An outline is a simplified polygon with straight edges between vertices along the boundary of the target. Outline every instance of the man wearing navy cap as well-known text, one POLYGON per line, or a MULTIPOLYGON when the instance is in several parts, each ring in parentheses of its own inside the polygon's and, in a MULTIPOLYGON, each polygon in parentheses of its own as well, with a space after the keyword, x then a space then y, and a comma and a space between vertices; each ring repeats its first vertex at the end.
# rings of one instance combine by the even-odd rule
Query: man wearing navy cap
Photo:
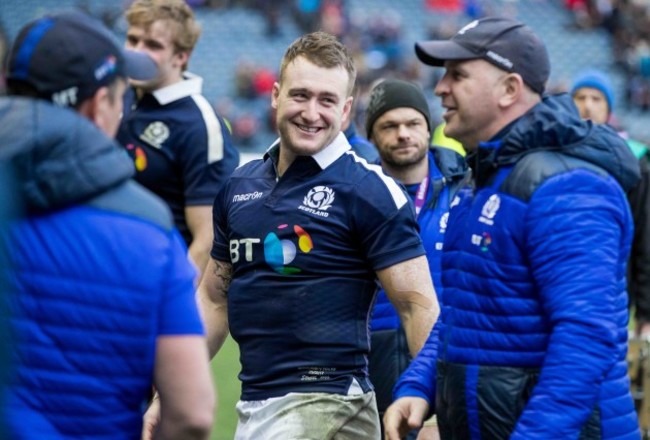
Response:
POLYGON ((460 141, 469 153, 467 160, 474 172, 477 188, 462 193, 452 202, 442 257, 442 285, 441 318, 438 337, 432 336, 396 386, 395 400, 384 417, 388 439, 396 439, 435 411, 441 439, 639 439, 640 433, 629 386, 626 362, 628 321, 625 270, 633 233, 632 220, 624 193, 639 180, 638 163, 623 141, 612 129, 582 121, 568 95, 549 97, 543 94, 550 70, 548 54, 542 42, 526 25, 509 18, 489 17, 469 23, 449 40, 416 42, 416 54, 425 65, 444 66, 446 72, 434 89, 445 109, 445 134, 460 141))
POLYGON ((10 161, 16 171, 19 197, 24 203, 25 217, 0 233, 4 277, 8 279, 0 307, 8 312, 9 342, 7 383, 2 388, 3 439, 137 438, 141 435, 143 413, 153 384, 158 389, 165 419, 159 424, 158 438, 206 439, 209 435, 215 405, 203 328, 194 299, 195 270, 188 261, 183 243, 165 203, 130 179, 134 172, 131 160, 112 138, 118 127, 128 77, 146 80, 156 75, 156 66, 146 55, 123 50, 100 22, 77 12, 39 18, 25 26, 14 41, 6 71, 9 97, 0 99, 0 161, 10 161))

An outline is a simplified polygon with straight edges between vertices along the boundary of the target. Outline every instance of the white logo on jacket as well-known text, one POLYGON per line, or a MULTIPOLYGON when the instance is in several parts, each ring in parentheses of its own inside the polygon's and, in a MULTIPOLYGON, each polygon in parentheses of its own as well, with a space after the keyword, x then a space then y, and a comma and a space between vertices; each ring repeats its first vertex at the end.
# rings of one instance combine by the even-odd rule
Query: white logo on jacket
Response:
POLYGON ((481 212, 481 216, 479 218, 479 222, 492 226, 494 224, 493 220, 498 211, 500 207, 500 197, 496 194, 494 194, 489 197, 487 201, 484 205, 481 212))

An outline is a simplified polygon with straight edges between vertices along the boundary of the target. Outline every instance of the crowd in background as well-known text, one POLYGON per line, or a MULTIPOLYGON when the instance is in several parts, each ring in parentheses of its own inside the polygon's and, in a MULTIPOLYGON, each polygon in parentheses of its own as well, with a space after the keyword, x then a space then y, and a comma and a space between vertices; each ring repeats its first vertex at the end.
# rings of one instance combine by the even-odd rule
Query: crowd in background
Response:
POLYGON ((635 0, 565 0, 567 8, 571 10, 575 19, 575 27, 582 29, 590 29, 596 27, 602 27, 608 31, 612 39, 612 56, 616 67, 625 74, 625 97, 627 108, 634 108, 646 111, 650 109, 650 6, 647 2, 635 0))
MULTIPOLYGON (((321 29, 339 37, 353 53, 359 70, 355 120, 357 127, 363 116, 369 88, 379 78, 395 78, 421 82, 424 87, 431 89, 437 80, 438 72, 423 72, 415 59, 403 55, 404 47, 409 47, 404 40, 404 24, 398 8, 372 12, 352 12, 348 0, 186 0, 193 8, 244 8, 265 18, 267 37, 272 38, 294 31, 282 28, 283 17, 291 17, 300 33, 321 29)), ((602 27, 611 34, 613 67, 624 74, 624 105, 627 110, 646 111, 650 109, 650 7, 645 2, 636 0, 564 0, 566 8, 572 12, 574 19, 573 27, 578 30, 602 27)), ((275 131, 274 118, 268 104, 268 98, 272 85, 276 78, 276 72, 260 62, 242 55, 238 64, 232 67, 236 73, 231 96, 220 96, 213 102, 217 111, 230 120, 236 145, 243 149, 259 149, 255 142, 258 131, 275 131), (248 104, 238 109, 238 103, 248 104)), ((427 10, 448 15, 449 19, 430 27, 425 38, 445 38, 453 34, 463 21, 494 13, 496 3, 485 0, 422 0, 427 10)), ((80 0, 77 7, 99 18, 111 29, 121 33, 123 24, 120 20, 121 12, 132 2, 128 0, 93 11, 84 0, 80 0)), ((9 39, 0 17, 0 55, 5 59, 9 39)), ((499 8, 517 8, 517 0, 500 4, 499 8)), ((550 90, 563 90, 562 84, 550 84, 550 90)), ((434 108, 433 118, 440 122, 434 108)))

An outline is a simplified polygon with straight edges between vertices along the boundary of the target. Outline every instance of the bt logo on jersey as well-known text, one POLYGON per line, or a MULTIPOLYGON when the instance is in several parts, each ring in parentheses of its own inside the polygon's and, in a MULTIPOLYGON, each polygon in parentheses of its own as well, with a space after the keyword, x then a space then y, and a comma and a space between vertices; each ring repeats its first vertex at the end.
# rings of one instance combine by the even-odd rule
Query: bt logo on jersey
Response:
MULTIPOLYGON (((264 257, 265 261, 275 272, 287 275, 300 273, 302 269, 288 265, 294 261, 299 251, 303 253, 308 253, 314 248, 311 236, 300 225, 294 225, 292 229, 288 224, 283 224, 278 226, 276 230, 267 234, 263 241, 264 257)), ((262 241, 258 238, 246 238, 237 240, 230 240, 230 251, 231 261, 233 264, 239 262, 243 257, 245 261, 249 262, 253 261, 254 255, 254 247, 262 241)))

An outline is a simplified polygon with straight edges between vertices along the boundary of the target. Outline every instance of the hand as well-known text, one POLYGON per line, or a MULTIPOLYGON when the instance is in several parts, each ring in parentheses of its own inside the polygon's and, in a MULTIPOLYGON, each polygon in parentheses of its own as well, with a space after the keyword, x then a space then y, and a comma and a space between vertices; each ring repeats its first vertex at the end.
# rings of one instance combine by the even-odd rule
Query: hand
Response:
POLYGON ((145 413, 143 417, 143 425, 141 437, 142 440, 153 440, 155 432, 160 421, 160 402, 159 397, 156 393, 149 407, 145 413))
POLYGON ((417 397, 405 397, 397 400, 391 404, 385 412, 383 420, 384 422, 385 440, 398 440, 405 437, 411 430, 420 428, 427 413, 429 408, 428 402, 424 399, 417 397))
POLYGON ((637 336, 644 339, 649 337, 650 335, 650 322, 638 322, 636 328, 636 332, 637 336))
POLYGON ((439 431, 437 426, 423 426, 419 432, 416 440, 440 440, 440 436, 439 431))

